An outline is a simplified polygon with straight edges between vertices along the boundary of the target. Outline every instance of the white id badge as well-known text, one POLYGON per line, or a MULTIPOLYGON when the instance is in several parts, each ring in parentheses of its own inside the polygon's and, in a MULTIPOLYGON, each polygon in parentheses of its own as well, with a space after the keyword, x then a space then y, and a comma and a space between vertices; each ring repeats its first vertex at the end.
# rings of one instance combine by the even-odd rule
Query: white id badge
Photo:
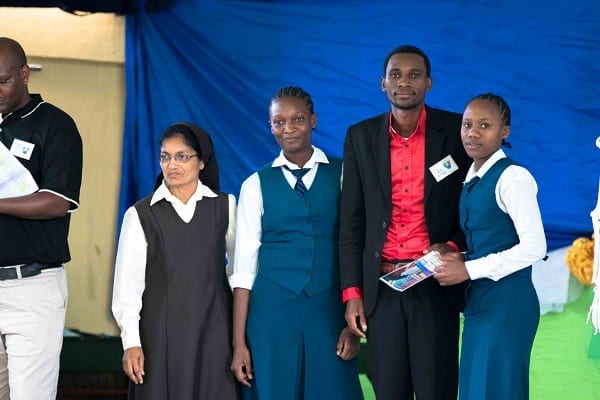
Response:
POLYGON ((450 155, 449 155, 444 158, 433 165, 429 169, 437 182, 439 182, 451 174, 459 169, 458 166, 450 155))
POLYGON ((18 139, 14 139, 10 149, 10 153, 17 157, 28 160, 30 160, 35 145, 31 143, 18 139))

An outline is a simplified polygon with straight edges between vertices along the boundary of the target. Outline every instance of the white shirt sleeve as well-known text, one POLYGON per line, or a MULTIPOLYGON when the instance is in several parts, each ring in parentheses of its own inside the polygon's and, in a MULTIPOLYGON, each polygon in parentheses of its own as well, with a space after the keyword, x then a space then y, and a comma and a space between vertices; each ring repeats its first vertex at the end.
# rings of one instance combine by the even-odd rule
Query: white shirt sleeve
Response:
POLYGON ((228 194, 229 208, 229 221, 225 239, 226 241, 227 262, 226 271, 229 277, 233 272, 233 266, 235 258, 235 244, 236 222, 236 200, 233 194, 228 194))
POLYGON ((263 203, 260 185, 260 179, 258 173, 253 173, 241 186, 237 212, 236 225, 235 255, 233 273, 230 278, 230 283, 233 288, 237 287, 251 290, 257 271, 258 255, 261 244, 262 228, 263 203))
POLYGON ((121 331, 122 344, 124 349, 141 346, 139 331, 140 312, 142 307, 142 297, 145 287, 145 274, 147 251, 147 242, 135 207, 130 207, 124 215, 116 257, 112 304, 112 312, 121 331))
POLYGON ((519 239, 519 243, 508 249, 497 253, 493 253, 481 258, 467 261, 465 265, 471 279, 488 278, 496 281, 517 271, 524 268, 541 259, 546 255, 546 240, 541 215, 537 201, 537 185, 532 175, 523 167, 512 165, 505 169, 497 183, 495 193, 496 201, 501 210, 508 214, 512 220, 519 239))

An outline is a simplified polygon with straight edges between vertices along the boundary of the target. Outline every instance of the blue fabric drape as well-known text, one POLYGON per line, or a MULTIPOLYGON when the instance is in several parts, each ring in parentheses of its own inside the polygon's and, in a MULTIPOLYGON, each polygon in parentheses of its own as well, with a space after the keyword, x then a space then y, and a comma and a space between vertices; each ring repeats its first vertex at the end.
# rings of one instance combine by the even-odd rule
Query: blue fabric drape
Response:
POLYGON ((384 58, 395 46, 411 42, 425 50, 432 60, 433 87, 426 100, 431 105, 461 112, 467 100, 478 93, 492 91, 507 98, 513 113, 510 156, 530 170, 538 181, 540 202, 550 249, 570 244, 574 237, 592 232, 589 214, 596 202, 600 172, 600 151, 594 144, 600 120, 600 24, 600 3, 594 0, 572 1, 458 1, 436 0, 416 2, 347 1, 343 2, 305 1, 219 1, 181 0, 156 13, 145 13, 142 6, 137 13, 126 17, 126 64, 127 98, 120 208, 120 217, 129 204, 149 193, 158 170, 158 137, 168 125, 185 119, 204 127, 213 137, 220 166, 222 190, 237 194, 243 178, 278 154, 278 148, 267 125, 269 100, 279 86, 299 85, 312 94, 318 119, 313 141, 331 155, 340 156, 347 125, 390 108, 380 87, 384 58))

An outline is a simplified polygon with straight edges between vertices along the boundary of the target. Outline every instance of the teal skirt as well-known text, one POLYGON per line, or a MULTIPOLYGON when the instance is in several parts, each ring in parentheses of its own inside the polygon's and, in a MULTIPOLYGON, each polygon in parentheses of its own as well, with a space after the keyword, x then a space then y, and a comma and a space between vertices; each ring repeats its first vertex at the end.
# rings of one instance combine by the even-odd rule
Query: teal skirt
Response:
POLYGON ((259 274, 256 279, 251 292, 247 328, 247 341, 251 352, 254 371, 254 380, 251 388, 243 387, 243 398, 247 400, 289 400, 334 399, 357 400, 363 398, 358 376, 357 358, 350 361, 342 361, 336 354, 336 346, 339 335, 345 325, 344 312, 339 287, 335 286, 310 297, 303 293, 298 295, 259 274))
POLYGON ((540 314, 539 301, 531 280, 531 266, 495 282, 488 279, 480 279, 472 281, 467 289, 467 302, 464 312, 464 323, 459 373, 459 399, 464 400, 527 400, 529 396, 529 371, 531 350, 539 322, 540 314))

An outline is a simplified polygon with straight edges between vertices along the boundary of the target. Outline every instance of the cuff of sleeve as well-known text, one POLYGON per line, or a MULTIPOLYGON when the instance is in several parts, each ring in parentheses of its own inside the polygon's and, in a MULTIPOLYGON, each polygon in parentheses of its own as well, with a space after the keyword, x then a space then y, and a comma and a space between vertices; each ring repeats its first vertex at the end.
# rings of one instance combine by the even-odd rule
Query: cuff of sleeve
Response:
POLYGON ((363 297, 362 291, 360 288, 356 287, 351 287, 344 289, 342 292, 342 299, 344 303, 345 303, 350 300, 355 299, 362 299, 363 297))
POLYGON ((447 244, 451 247, 457 252, 460 252, 461 251, 459 247, 458 248, 457 244, 452 241, 447 241, 446 244, 447 244))
POLYGON ((257 275, 245 273, 233 273, 229 278, 229 283, 232 288, 241 288, 251 290, 253 286, 253 283, 257 275))
POLYGON ((123 346, 123 350, 125 350, 132 347, 141 347, 141 341, 139 336, 139 332, 131 333, 127 333, 123 332, 121 335, 121 338, 123 346))
POLYGON ((485 273, 486 269, 484 264, 479 262, 480 258, 475 260, 465 261, 465 267, 469 276, 471 280, 483 278, 487 277, 485 273))

